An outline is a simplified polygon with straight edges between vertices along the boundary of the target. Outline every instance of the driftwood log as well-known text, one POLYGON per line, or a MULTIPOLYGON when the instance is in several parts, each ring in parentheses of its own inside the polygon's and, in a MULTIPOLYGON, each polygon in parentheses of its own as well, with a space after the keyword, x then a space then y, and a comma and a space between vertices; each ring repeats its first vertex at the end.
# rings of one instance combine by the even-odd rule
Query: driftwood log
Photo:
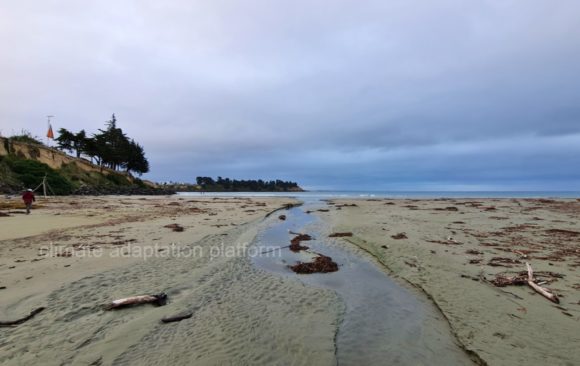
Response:
POLYGON ((193 314, 192 312, 188 312, 186 313, 178 314, 173 316, 167 317, 162 318, 161 321, 164 323, 168 323, 181 321, 182 320, 191 318, 193 314))
POLYGON ((332 238, 341 237, 352 237, 353 235, 353 233, 351 232, 337 232, 329 235, 328 237, 332 238))
POLYGON ((40 307, 30 312, 30 314, 22 318, 16 319, 18 320, 8 321, 0 321, 0 327, 10 327, 18 325, 23 323, 31 319, 36 315, 41 312, 45 309, 44 307, 40 307))
POLYGON ((136 296, 115 300, 105 306, 105 310, 110 310, 149 303, 158 306, 164 306, 167 302, 167 295, 164 293, 153 295, 144 295, 136 296))
POLYGON ((533 282, 533 272, 532 268, 528 262, 526 262, 526 265, 528 273, 528 278, 527 282, 530 287, 540 294, 545 297, 549 300, 557 304, 559 304, 559 298, 554 294, 550 292, 546 289, 540 286, 533 282))

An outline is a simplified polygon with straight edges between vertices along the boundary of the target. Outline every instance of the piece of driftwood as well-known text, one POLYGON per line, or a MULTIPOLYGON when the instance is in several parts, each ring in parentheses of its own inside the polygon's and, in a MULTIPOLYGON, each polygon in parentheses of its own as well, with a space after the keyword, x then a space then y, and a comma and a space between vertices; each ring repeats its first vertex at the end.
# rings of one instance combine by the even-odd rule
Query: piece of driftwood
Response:
POLYGON ((338 233, 333 233, 329 235, 330 238, 341 237, 352 237, 353 235, 353 233, 351 232, 336 232, 338 233))
POLYGON ((402 232, 404 233, 399 233, 395 235, 390 236, 394 239, 398 240, 402 239, 406 239, 408 238, 406 234, 406 233, 402 232))
POLYGON ((186 312, 188 313, 183 313, 168 317, 165 317, 160 320, 164 323, 166 323, 177 322, 182 320, 191 318, 193 314, 192 312, 186 312))
POLYGON ((164 293, 153 295, 144 295, 136 296, 115 300, 105 306, 105 310, 110 310, 149 303, 158 306, 164 306, 167 302, 167 295, 164 293))
POLYGON ((532 268, 528 262, 526 262, 526 265, 528 273, 528 278, 527 282, 530 287, 540 294, 545 297, 549 300, 557 304, 559 304, 559 298, 554 294, 550 292, 546 289, 540 286, 533 282, 533 272, 532 268))
POLYGON ((30 312, 30 314, 22 318, 16 319, 18 320, 8 321, 0 321, 0 327, 12 327, 23 323, 31 319, 39 313, 43 311, 46 307, 40 307, 30 312))

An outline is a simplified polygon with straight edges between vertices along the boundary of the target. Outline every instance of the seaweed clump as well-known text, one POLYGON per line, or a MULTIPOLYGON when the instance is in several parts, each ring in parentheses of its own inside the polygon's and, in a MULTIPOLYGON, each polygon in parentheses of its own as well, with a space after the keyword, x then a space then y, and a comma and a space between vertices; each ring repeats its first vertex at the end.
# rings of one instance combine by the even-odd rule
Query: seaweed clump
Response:
POLYGON ((297 234, 291 241, 291 245, 289 246, 290 250, 294 252, 298 252, 301 250, 305 250, 309 249, 309 247, 300 245, 301 241, 308 241, 313 240, 311 236, 307 234, 297 234))
POLYGON ((181 225, 177 224, 169 224, 164 226, 165 228, 169 228, 173 230, 171 231, 178 232, 183 232, 184 230, 184 229, 181 225))
POLYGON ((334 272, 338 271, 338 266, 336 262, 332 261, 332 258, 321 254, 318 255, 313 262, 305 262, 307 263, 299 262, 294 265, 289 266, 290 269, 296 273, 301 274, 324 273, 334 272))

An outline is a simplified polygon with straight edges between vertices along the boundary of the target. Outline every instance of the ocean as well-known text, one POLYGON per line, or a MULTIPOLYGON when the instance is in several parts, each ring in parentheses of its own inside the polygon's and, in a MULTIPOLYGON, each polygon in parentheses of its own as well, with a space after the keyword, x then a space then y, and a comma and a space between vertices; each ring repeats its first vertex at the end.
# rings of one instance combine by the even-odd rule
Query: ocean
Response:
POLYGON ((189 196, 220 197, 277 197, 316 198, 320 199, 329 198, 411 198, 415 199, 424 198, 524 198, 580 198, 580 191, 346 191, 314 190, 316 191, 296 192, 209 192, 205 193, 193 192, 178 192, 179 195, 189 196))

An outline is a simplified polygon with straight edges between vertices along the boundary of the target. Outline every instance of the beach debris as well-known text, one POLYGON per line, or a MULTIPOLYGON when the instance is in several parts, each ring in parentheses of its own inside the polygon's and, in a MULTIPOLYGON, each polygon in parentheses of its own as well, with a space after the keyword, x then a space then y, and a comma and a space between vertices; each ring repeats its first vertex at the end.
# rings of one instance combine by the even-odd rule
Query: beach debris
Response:
POLYGON ((286 219, 286 215, 281 215, 277 218, 279 218, 279 220, 285 221, 286 219))
POLYGON ((321 212, 329 212, 329 209, 319 209, 316 211, 321 212))
POLYGON ((481 278, 473 276, 462 274, 460 274, 460 277, 463 278, 470 279, 474 281, 478 282, 482 279, 481 278))
POLYGON ((336 232, 338 233, 333 233, 328 236, 328 237, 332 238, 339 237, 352 237, 353 235, 353 233, 351 232, 336 232))
POLYGON ((181 321, 182 320, 191 318, 193 314, 192 312, 184 312, 186 313, 175 314, 177 315, 162 318, 161 321, 164 323, 168 323, 181 321))
POLYGON ((478 250, 473 249, 469 249, 468 251, 467 249, 465 253, 467 254, 476 255, 480 255, 484 253, 478 250))
POLYGON ((332 261, 332 258, 321 254, 317 253, 318 255, 313 262, 298 262, 297 264, 289 266, 291 270, 298 274, 326 273, 338 271, 338 266, 336 262, 332 261))
MULTIPOLYGON (((528 273, 527 271, 519 271, 521 272, 516 272, 511 276, 506 275, 506 273, 502 273, 496 274, 495 278, 489 281, 491 283, 497 287, 504 287, 510 285, 527 285, 528 273)), ((551 283, 557 281, 557 279, 565 277, 563 276, 565 275, 549 271, 539 271, 535 273, 535 276, 541 284, 551 283)))
POLYGON ((509 258, 505 257, 492 257, 487 264, 490 266, 499 267, 497 266, 508 267, 513 267, 514 264, 521 264, 522 262, 516 259, 509 258))
POLYGON ((544 231, 546 232, 546 233, 554 235, 558 235, 571 237, 575 237, 580 236, 580 232, 572 231, 573 230, 555 229, 549 229, 544 231))
POLYGON ((542 277, 542 281, 534 280, 534 274, 531 266, 527 261, 526 264, 527 271, 523 271, 519 272, 513 276, 507 276, 503 274, 499 274, 493 279, 489 281, 492 284, 497 287, 504 287, 514 285, 518 286, 527 285, 540 294, 556 304, 559 304, 559 298, 549 290, 539 285, 553 282, 558 278, 563 278, 563 275, 558 273, 542 271, 536 273, 537 277, 542 277))
POLYGON ((497 275, 495 278, 489 281, 491 283, 495 286, 498 287, 504 287, 512 285, 520 286, 522 285, 526 285, 527 281, 525 277, 520 275, 512 276, 497 275))
POLYGON ((7 214, 9 213, 0 212, 0 217, 8 217, 12 215, 7 214))
POLYGON ((557 304, 559 304, 559 299, 556 295, 552 293, 547 289, 542 287, 534 282, 533 270, 532 269, 531 265, 527 262, 525 263, 527 268, 528 276, 527 282, 530 287, 540 294, 545 297, 549 300, 557 304))
POLYGON ((300 245, 301 241, 308 241, 313 240, 311 236, 307 234, 297 234, 291 241, 291 245, 289 246, 290 250, 294 252, 298 252, 301 250, 305 250, 309 249, 309 247, 300 245))
POLYGON ((269 216, 278 211, 283 210, 288 210, 295 207, 302 205, 302 203, 288 203, 286 204, 285 204, 281 207, 275 209, 269 212, 265 215, 265 218, 269 217, 269 216))
POLYGON ((439 211, 449 211, 456 212, 460 210, 457 207, 453 206, 448 206, 450 207, 440 208, 435 208, 432 210, 439 211))
POLYGON ((391 238, 398 240, 402 239, 406 239, 408 238, 405 232, 401 232, 403 233, 399 233, 395 235, 390 236, 393 237, 391 238))
POLYGON ((447 245, 461 245, 463 244, 459 242, 450 237, 448 239, 444 241, 442 240, 427 240, 427 242, 440 244, 447 245))
POLYGON ((112 301, 110 304, 105 305, 105 310, 110 310, 149 303, 157 306, 161 306, 166 305, 167 301, 167 295, 164 293, 153 295, 142 295, 125 298, 120 299, 112 301))
POLYGON ((23 323, 31 319, 39 313, 46 309, 44 308, 46 307, 40 307, 30 312, 30 314, 24 317, 11 321, 0 321, 0 327, 12 327, 23 323))
POLYGON ((178 232, 183 232, 184 230, 184 228, 180 225, 175 223, 173 224, 169 224, 164 226, 165 228, 169 228, 173 230, 171 231, 178 232))

